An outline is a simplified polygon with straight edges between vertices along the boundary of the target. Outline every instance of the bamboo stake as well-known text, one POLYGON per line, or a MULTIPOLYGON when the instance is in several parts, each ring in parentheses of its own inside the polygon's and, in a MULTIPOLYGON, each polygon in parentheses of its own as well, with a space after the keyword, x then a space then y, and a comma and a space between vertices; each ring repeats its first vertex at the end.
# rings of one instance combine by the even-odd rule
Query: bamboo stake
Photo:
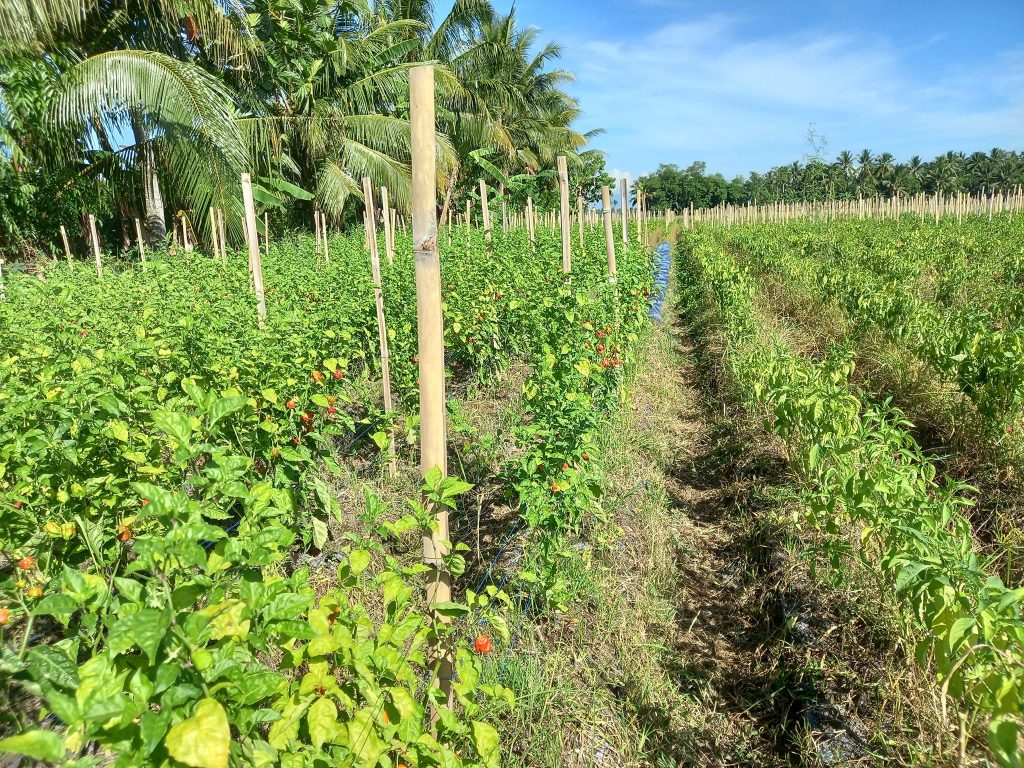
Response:
POLYGON ((65 250, 68 266, 71 267, 73 260, 65 226, 62 224, 60 227, 60 231, 64 248, 65 250))
POLYGON ((147 262, 143 239, 141 224, 140 220, 136 217, 134 220, 137 242, 143 273, 147 272, 147 262))
POLYGON ((560 209, 559 214, 561 230, 562 252, 562 272, 568 274, 571 270, 571 222, 570 218, 567 161, 565 156, 558 156, 556 160, 560 201, 560 209))
POLYGON ((88 213, 88 222, 91 240, 94 256, 97 276, 102 278, 103 272, 103 268, 101 255, 95 218, 92 213, 88 213))
POLYGON ((627 180, 624 176, 620 181, 621 211, 622 233, 622 240, 623 246, 628 246, 629 240, 629 235, 628 212, 629 207, 628 194, 628 184, 627 180))
MULTIPOLYGON (((210 232, 212 255, 215 259, 219 257, 217 222, 213 206, 209 206, 209 210, 210 232)), ((138 220, 136 218, 137 226, 136 224, 138 230, 138 220)))
POLYGON ((192 252, 193 247, 188 235, 188 223, 186 214, 182 211, 181 220, 181 229, 183 249, 187 252, 192 252))
POLYGON ((602 189, 602 214, 603 220, 608 270, 610 278, 614 280, 617 274, 617 269, 613 228, 611 202, 611 190, 605 185, 602 189))
POLYGON ((499 194, 501 202, 501 224, 503 233, 508 231, 507 208, 505 197, 505 189, 503 184, 499 184, 499 194))
POLYGON ((227 265, 226 238, 226 227, 223 209, 219 208, 218 207, 217 212, 220 246, 221 251, 220 253, 222 264, 227 265))
POLYGON ((257 237, 255 212, 252 188, 251 177, 249 173, 241 173, 241 181, 247 233, 247 240, 250 268, 256 297, 259 326, 261 330, 265 325, 267 315, 261 258, 257 237))
MULTIPOLYGON (((385 417, 388 423, 389 445, 388 449, 389 463, 389 473, 393 478, 397 473, 397 461, 394 436, 394 426, 391 422, 391 414, 393 410, 393 403, 390 374, 389 351, 386 320, 384 308, 379 252, 377 248, 370 248, 372 273, 374 284, 375 305, 378 329, 385 417)), ((369 191, 371 184, 369 178, 363 178, 364 194, 369 191)), ((367 198, 372 209, 372 192, 367 198)), ((369 213, 371 220, 374 214, 369 213)), ((376 240, 374 227, 374 241, 376 240)))
POLYGON ((493 237, 488 200, 488 189, 486 183, 481 178, 479 185, 482 207, 483 225, 488 252, 490 253, 493 237))
POLYGON ((370 245, 371 258, 375 259, 379 259, 379 250, 377 234, 376 217, 376 213, 374 205, 372 180, 367 176, 362 178, 362 183, 368 227, 368 237, 370 245))
MULTIPOLYGON (((385 241, 385 250, 389 265, 393 264, 394 258, 394 233, 391 224, 391 216, 388 191, 386 187, 381 186, 382 221, 384 229, 385 241)), ((451 212, 449 208, 449 217, 451 212)))
POLYGON ((579 195, 577 201, 577 212, 579 236, 579 243, 581 251, 583 250, 585 245, 584 232, 584 200, 582 195, 579 195))
MULTIPOLYGON (((410 108, 412 128, 413 238, 416 273, 420 388, 421 473, 425 477, 431 471, 439 470, 442 476, 447 475, 447 450, 445 425, 444 333, 441 300, 441 280, 437 238, 434 70, 433 65, 419 65, 410 70, 410 108)), ((451 576, 445 567, 443 557, 448 553, 449 525, 447 510, 427 502, 427 509, 435 517, 436 529, 423 534, 424 561, 431 569, 431 579, 427 589, 428 604, 432 607, 451 599, 451 576)), ((453 667, 451 656, 434 643, 429 653, 437 663, 435 681, 444 699, 451 700, 451 682, 453 667)))
POLYGON ((531 245, 536 245, 536 236, 534 210, 532 197, 527 197, 527 227, 529 238, 531 245))
POLYGON ((326 215, 321 214, 321 230, 323 249, 323 253, 325 265, 330 265, 330 255, 327 219, 326 215))

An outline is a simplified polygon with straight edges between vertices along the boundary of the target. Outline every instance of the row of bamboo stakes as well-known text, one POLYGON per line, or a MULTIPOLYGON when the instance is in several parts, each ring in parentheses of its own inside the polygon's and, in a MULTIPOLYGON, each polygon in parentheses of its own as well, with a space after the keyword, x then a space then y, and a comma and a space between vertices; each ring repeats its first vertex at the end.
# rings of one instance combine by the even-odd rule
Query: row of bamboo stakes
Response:
MULTIPOLYGON (((987 217, 990 222, 995 214, 1009 213, 1011 219, 1024 208, 1024 188, 1019 185, 1009 190, 988 192, 926 195, 864 198, 825 201, 735 205, 725 204, 712 208, 683 210, 681 217, 683 226, 690 227, 701 224, 727 226, 756 223, 776 223, 801 219, 824 220, 849 219, 899 219, 906 215, 917 216, 923 224, 928 218, 938 223, 942 218, 956 216, 959 225, 966 216, 987 217)), ((671 221, 675 214, 668 210, 664 215, 671 221)))
MULTIPOLYGON (((1024 209, 1024 189, 1019 185, 1008 191, 949 195, 920 195, 902 197, 740 205, 724 204, 711 208, 685 209, 679 214, 672 210, 649 212, 643 190, 636 190, 636 208, 619 204, 618 209, 623 225, 621 229, 623 246, 629 243, 629 220, 636 222, 641 238, 646 238, 651 221, 673 222, 679 215, 683 227, 702 225, 727 226, 756 223, 774 223, 803 219, 898 219, 908 214, 938 222, 942 217, 956 215, 959 224, 968 215, 992 217, 996 214, 1007 212, 1012 216, 1024 209)), ((569 222, 568 206, 561 202, 564 169, 559 167, 560 211, 538 212, 529 197, 523 211, 509 212, 503 196, 501 204, 501 222, 503 231, 526 228, 531 243, 536 243, 537 226, 545 226, 555 233, 560 222, 569 222)), ((395 234, 399 229, 406 232, 406 224, 395 208, 389 208, 386 188, 381 187, 382 221, 385 233, 385 246, 389 264, 393 262, 395 234)), ((210 207, 209 212, 211 254, 227 264, 226 228, 223 209, 210 207)), ((599 225, 602 212, 588 205, 581 195, 576 199, 576 215, 581 247, 585 227, 599 225)), ((318 256, 330 263, 327 217, 320 210, 314 210, 314 229, 318 256)), ((103 275, 103 263, 95 217, 90 213, 85 217, 89 242, 98 277, 103 275)), ((174 240, 191 252, 194 248, 188 218, 183 215, 174 219, 174 240)), ((493 238, 488 203, 488 186, 481 179, 480 188, 485 236, 489 244, 493 238)), ((465 213, 453 222, 452 210, 448 211, 448 238, 450 243, 452 226, 471 226, 474 201, 467 200, 465 213)), ((147 271, 146 249, 140 219, 134 218, 137 248, 143 272, 147 271)), ((69 266, 74 261, 65 225, 60 225, 60 235, 69 266)), ((264 252, 269 251, 269 215, 264 213, 264 252)), ((624 177, 619 183, 619 199, 628 201, 628 186, 624 177)), ((242 225, 247 249, 250 238, 247 213, 242 225)), ((2 271, 3 263, 0 259, 0 299, 3 295, 2 271)), ((370 228, 366 226, 366 246, 370 248, 370 228)))

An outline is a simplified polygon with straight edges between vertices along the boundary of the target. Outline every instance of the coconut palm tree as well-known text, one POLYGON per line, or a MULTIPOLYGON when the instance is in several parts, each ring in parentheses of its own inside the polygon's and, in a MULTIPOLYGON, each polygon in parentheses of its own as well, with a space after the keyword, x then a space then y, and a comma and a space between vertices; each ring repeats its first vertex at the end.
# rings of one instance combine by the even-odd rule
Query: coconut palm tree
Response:
POLYGON ((149 2, 101 0, 67 3, 50 0, 1 0, 0 11, 0 72, 4 72, 4 141, 22 172, 33 168, 65 174, 72 167, 77 175, 115 186, 130 181, 137 185, 135 196, 144 202, 147 230, 153 239, 161 239, 165 233, 162 177, 177 198, 189 198, 201 206, 224 205, 236 196, 228 194, 247 162, 245 146, 232 118, 232 94, 210 70, 229 65, 245 66, 250 49, 244 16, 235 4, 196 0, 180 5, 160 0, 149 2), (19 86, 36 94, 30 100, 19 86))

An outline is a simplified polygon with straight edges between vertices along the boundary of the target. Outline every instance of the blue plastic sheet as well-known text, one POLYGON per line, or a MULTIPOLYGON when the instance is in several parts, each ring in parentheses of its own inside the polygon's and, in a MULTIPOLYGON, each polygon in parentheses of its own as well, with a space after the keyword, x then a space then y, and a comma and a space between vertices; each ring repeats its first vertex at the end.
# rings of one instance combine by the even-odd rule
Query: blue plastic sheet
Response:
POLYGON ((662 323, 662 316, 663 306, 667 292, 671 265, 670 246, 666 241, 660 245, 656 251, 655 265, 653 270, 655 279, 654 283, 655 291, 651 298, 651 306, 648 314, 656 323, 662 323))

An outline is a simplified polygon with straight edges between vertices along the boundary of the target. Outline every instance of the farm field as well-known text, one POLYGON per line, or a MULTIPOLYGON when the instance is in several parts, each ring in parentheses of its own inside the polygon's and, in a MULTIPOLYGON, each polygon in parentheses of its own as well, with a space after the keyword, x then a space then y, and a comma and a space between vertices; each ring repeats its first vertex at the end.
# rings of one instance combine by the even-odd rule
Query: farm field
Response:
POLYGON ((522 515, 489 521, 501 536, 515 526, 535 549, 533 572, 492 573, 480 548, 480 521, 455 515, 452 528, 460 536, 446 564, 457 580, 457 602, 439 607, 441 620, 425 614, 419 532, 431 526, 415 483, 386 481, 410 496, 381 498, 371 488, 387 471, 389 437, 395 437, 402 473, 414 477, 417 401, 416 307, 410 239, 398 237, 395 263, 381 265, 396 410, 384 413, 372 275, 361 229, 331 240, 328 264, 308 236, 277 242, 263 259, 268 323, 260 330, 243 253, 231 252, 226 266, 200 253, 151 254, 148 266, 109 263, 102 279, 83 263, 10 276, 0 308, 0 466, 3 707, 4 749, 46 762, 211 765, 238 764, 495 765, 499 756, 495 718, 514 701, 501 676, 480 677, 489 644, 511 640, 503 609, 527 599, 539 607, 564 602, 572 591, 555 565, 567 538, 595 528, 603 458, 593 441, 639 341, 648 333, 649 258, 637 244, 620 254, 617 283, 608 284, 603 232, 593 228, 575 258, 571 283, 562 277, 558 240, 543 227, 532 247, 524 230, 495 234, 492 246, 462 226, 441 239, 451 429, 464 449, 452 455, 452 478, 428 475, 422 493, 436 505, 451 506, 473 486, 455 476, 488 483, 499 498, 513 494, 522 515), (508 452, 500 452, 466 420, 474 399, 493 391, 518 401, 520 420, 505 436, 508 452), (457 706, 430 728, 428 640, 452 650, 457 706), (518 370, 517 391, 502 390, 518 370))
POLYGON ((522 2, 515 0, 73 0, 0 0, 0 768, 1024 768, 1024 152, 1021 148, 1024 4, 1002 0, 976 14, 951 3, 876 9, 846 3, 522 2))
POLYGON ((857 561, 861 578, 874 579, 891 605, 905 616, 917 659, 932 674, 944 697, 966 708, 960 737, 980 732, 1001 764, 1016 764, 1024 678, 1020 550, 1022 522, 1020 496, 1021 352, 1017 281, 1024 231, 1019 219, 944 218, 937 224, 906 215, 898 220, 791 221, 787 223, 686 230, 680 237, 682 288, 694 317, 714 330, 730 392, 767 431, 781 439, 798 478, 798 516, 818 535, 814 552, 841 574, 857 561))
POLYGON ((649 246, 632 223, 629 248, 619 245, 617 280, 609 284, 605 231, 589 225, 573 253, 571 280, 561 272, 561 237, 545 226, 492 233, 457 225, 441 232, 451 476, 418 477, 416 308, 411 239, 398 234, 394 264, 381 263, 394 410, 385 410, 371 262, 362 229, 329 238, 329 262, 310 235, 296 234, 269 245, 262 259, 268 320, 261 330, 243 252, 231 251, 226 264, 197 251, 151 252, 144 272, 134 260, 107 260, 102 279, 90 265, 57 263, 7 276, 0 312, 0 430, 12 436, 1 449, 4 750, 51 765, 179 765, 530 766, 590 764, 598 754, 619 764, 812 765, 830 755, 877 764, 1014 764, 1024 682, 1021 620, 1016 276, 1023 228, 1007 216, 938 221, 853 219, 689 228, 652 220, 649 246), (451 510, 453 601, 429 611, 419 538, 433 525, 423 499, 451 510), (663 326, 651 323, 655 241, 674 242, 672 282, 663 326), (438 692, 435 647, 453 660, 451 705, 438 692), (643 711, 663 711, 655 729, 643 711))

